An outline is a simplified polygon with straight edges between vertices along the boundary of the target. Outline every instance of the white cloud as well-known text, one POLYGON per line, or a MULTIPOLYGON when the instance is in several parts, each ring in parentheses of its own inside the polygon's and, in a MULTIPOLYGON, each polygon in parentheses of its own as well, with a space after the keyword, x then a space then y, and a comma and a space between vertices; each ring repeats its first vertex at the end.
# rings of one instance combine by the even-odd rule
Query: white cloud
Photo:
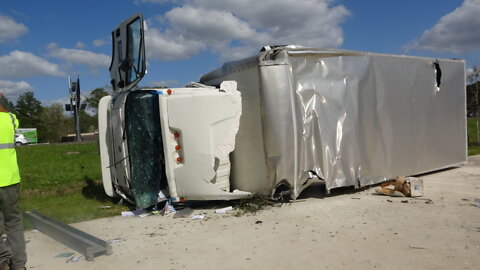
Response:
POLYGON ((106 41, 102 39, 98 39, 93 41, 93 45, 96 47, 98 47, 102 46, 106 44, 106 41))
POLYGON ((153 81, 149 82, 148 86, 155 87, 175 87, 179 86, 180 83, 176 80, 166 80, 164 81, 153 81))
POLYGON ((18 96, 25 92, 29 91, 33 91, 35 89, 31 85, 24 81, 18 81, 0 80, 0 90, 8 100, 14 102, 17 100, 18 96))
POLYGON ((109 66, 111 57, 104 54, 95 53, 90 51, 79 49, 75 49, 59 48, 56 43, 51 43, 46 47, 49 51, 49 56, 63 61, 68 65, 84 65, 88 66, 91 72, 95 72, 97 68, 105 68, 109 66))
POLYGON ((406 51, 415 49, 422 50, 426 50, 438 52, 449 52, 457 54, 467 54, 480 49, 480 37, 479 33, 480 25, 480 0, 465 0, 461 6, 450 13, 442 17, 435 26, 425 31, 420 38, 405 46, 406 51))
POLYGON ((186 59, 198 53, 204 46, 201 42, 193 40, 186 38, 182 35, 177 33, 171 33, 170 31, 162 33, 156 29, 150 27, 146 35, 146 51, 148 59, 167 60, 175 60, 186 59))
POLYGON ((60 77, 65 76, 65 73, 61 71, 60 66, 56 64, 50 62, 31 53, 16 50, 7 55, 0 56, 0 78, 24 78, 40 76, 51 76, 60 77))
POLYGON ((29 31, 28 30, 28 29, 24 24, 15 22, 11 17, 0 15, 0 43, 3 43, 12 40, 14 40, 29 31))
POLYGON ((86 45, 82 42, 77 42, 75 46, 77 49, 82 49, 86 48, 86 45))
POLYGON ((156 23, 161 24, 155 29, 152 25, 146 34, 147 40, 147 53, 151 56, 156 55, 157 59, 172 60, 188 58, 198 53, 202 50, 208 50, 218 53, 223 59, 233 59, 250 55, 255 53, 264 45, 291 44, 319 47, 337 47, 343 44, 343 33, 341 25, 350 13, 343 5, 333 5, 334 0, 265 0, 261 1, 255 0, 225 0, 221 1, 209 0, 187 0, 160 16, 156 23))

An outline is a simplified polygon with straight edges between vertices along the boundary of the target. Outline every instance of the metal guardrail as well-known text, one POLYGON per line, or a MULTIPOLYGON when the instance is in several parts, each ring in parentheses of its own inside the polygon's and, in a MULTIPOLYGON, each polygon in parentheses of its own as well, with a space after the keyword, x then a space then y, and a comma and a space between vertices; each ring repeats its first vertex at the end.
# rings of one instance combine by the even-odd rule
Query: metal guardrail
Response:
POLYGON ((24 213, 24 215, 28 221, 32 224, 34 228, 69 247, 84 255, 87 261, 91 261, 95 257, 103 255, 109 255, 113 253, 111 243, 100 239, 68 225, 44 215, 34 210, 29 212, 24 213))

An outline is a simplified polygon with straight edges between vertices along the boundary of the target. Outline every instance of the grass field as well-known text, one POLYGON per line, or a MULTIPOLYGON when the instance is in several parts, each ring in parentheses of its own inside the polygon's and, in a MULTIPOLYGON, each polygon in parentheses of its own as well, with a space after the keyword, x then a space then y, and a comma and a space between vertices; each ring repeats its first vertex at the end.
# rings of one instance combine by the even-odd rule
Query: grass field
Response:
POLYGON ((476 119, 474 118, 468 118, 467 121, 468 138, 469 142, 468 153, 470 155, 475 155, 480 154, 480 144, 476 144, 476 130, 477 132, 476 119))
POLYGON ((116 202, 106 195, 102 187, 98 143, 69 144, 37 145, 17 148, 18 161, 22 178, 21 189, 21 208, 25 211, 36 209, 42 213, 67 223, 75 222, 120 214, 121 211, 129 210, 126 206, 116 206, 116 202))

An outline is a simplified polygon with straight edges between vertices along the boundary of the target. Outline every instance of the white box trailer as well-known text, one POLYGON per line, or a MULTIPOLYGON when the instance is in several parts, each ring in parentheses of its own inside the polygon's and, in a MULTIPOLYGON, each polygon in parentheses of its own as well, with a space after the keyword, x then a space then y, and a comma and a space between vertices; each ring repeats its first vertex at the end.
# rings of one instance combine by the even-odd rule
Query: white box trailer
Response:
POLYGON ((232 186, 241 190, 269 194, 290 192, 292 198, 296 198, 315 178, 325 182, 327 191, 337 187, 352 186, 357 188, 385 181, 396 176, 415 175, 461 164, 467 161, 465 62, 460 60, 437 59, 291 46, 266 47, 256 56, 228 63, 201 77, 200 83, 216 85, 225 80, 235 80, 242 95, 243 112, 232 161, 232 186))
POLYGON ((399 175, 406 176, 457 165, 467 161, 465 66, 464 61, 435 59, 289 46, 266 47, 256 56, 228 63, 202 77, 199 84, 177 89, 133 89, 145 74, 145 61, 142 17, 138 14, 123 23, 112 32, 113 51, 110 69, 114 94, 102 99, 99 106, 99 132, 103 182, 106 193, 111 196, 121 196, 144 208, 166 198, 176 201, 191 200, 222 200, 246 198, 256 193, 272 196, 287 195, 295 199, 315 178, 324 181, 327 189, 348 186, 360 187, 384 181, 399 175))

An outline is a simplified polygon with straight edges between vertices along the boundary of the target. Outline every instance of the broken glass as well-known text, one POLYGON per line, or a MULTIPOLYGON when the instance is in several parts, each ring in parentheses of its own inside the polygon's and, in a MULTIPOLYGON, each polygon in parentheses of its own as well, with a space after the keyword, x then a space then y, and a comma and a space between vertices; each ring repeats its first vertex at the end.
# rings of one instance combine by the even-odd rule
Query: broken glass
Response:
POLYGON ((134 91, 129 94, 125 106, 126 137, 128 147, 131 178, 132 195, 138 208, 144 208, 157 204, 158 192, 167 187, 167 179, 165 173, 165 163, 160 121, 158 92, 154 91, 134 91))

